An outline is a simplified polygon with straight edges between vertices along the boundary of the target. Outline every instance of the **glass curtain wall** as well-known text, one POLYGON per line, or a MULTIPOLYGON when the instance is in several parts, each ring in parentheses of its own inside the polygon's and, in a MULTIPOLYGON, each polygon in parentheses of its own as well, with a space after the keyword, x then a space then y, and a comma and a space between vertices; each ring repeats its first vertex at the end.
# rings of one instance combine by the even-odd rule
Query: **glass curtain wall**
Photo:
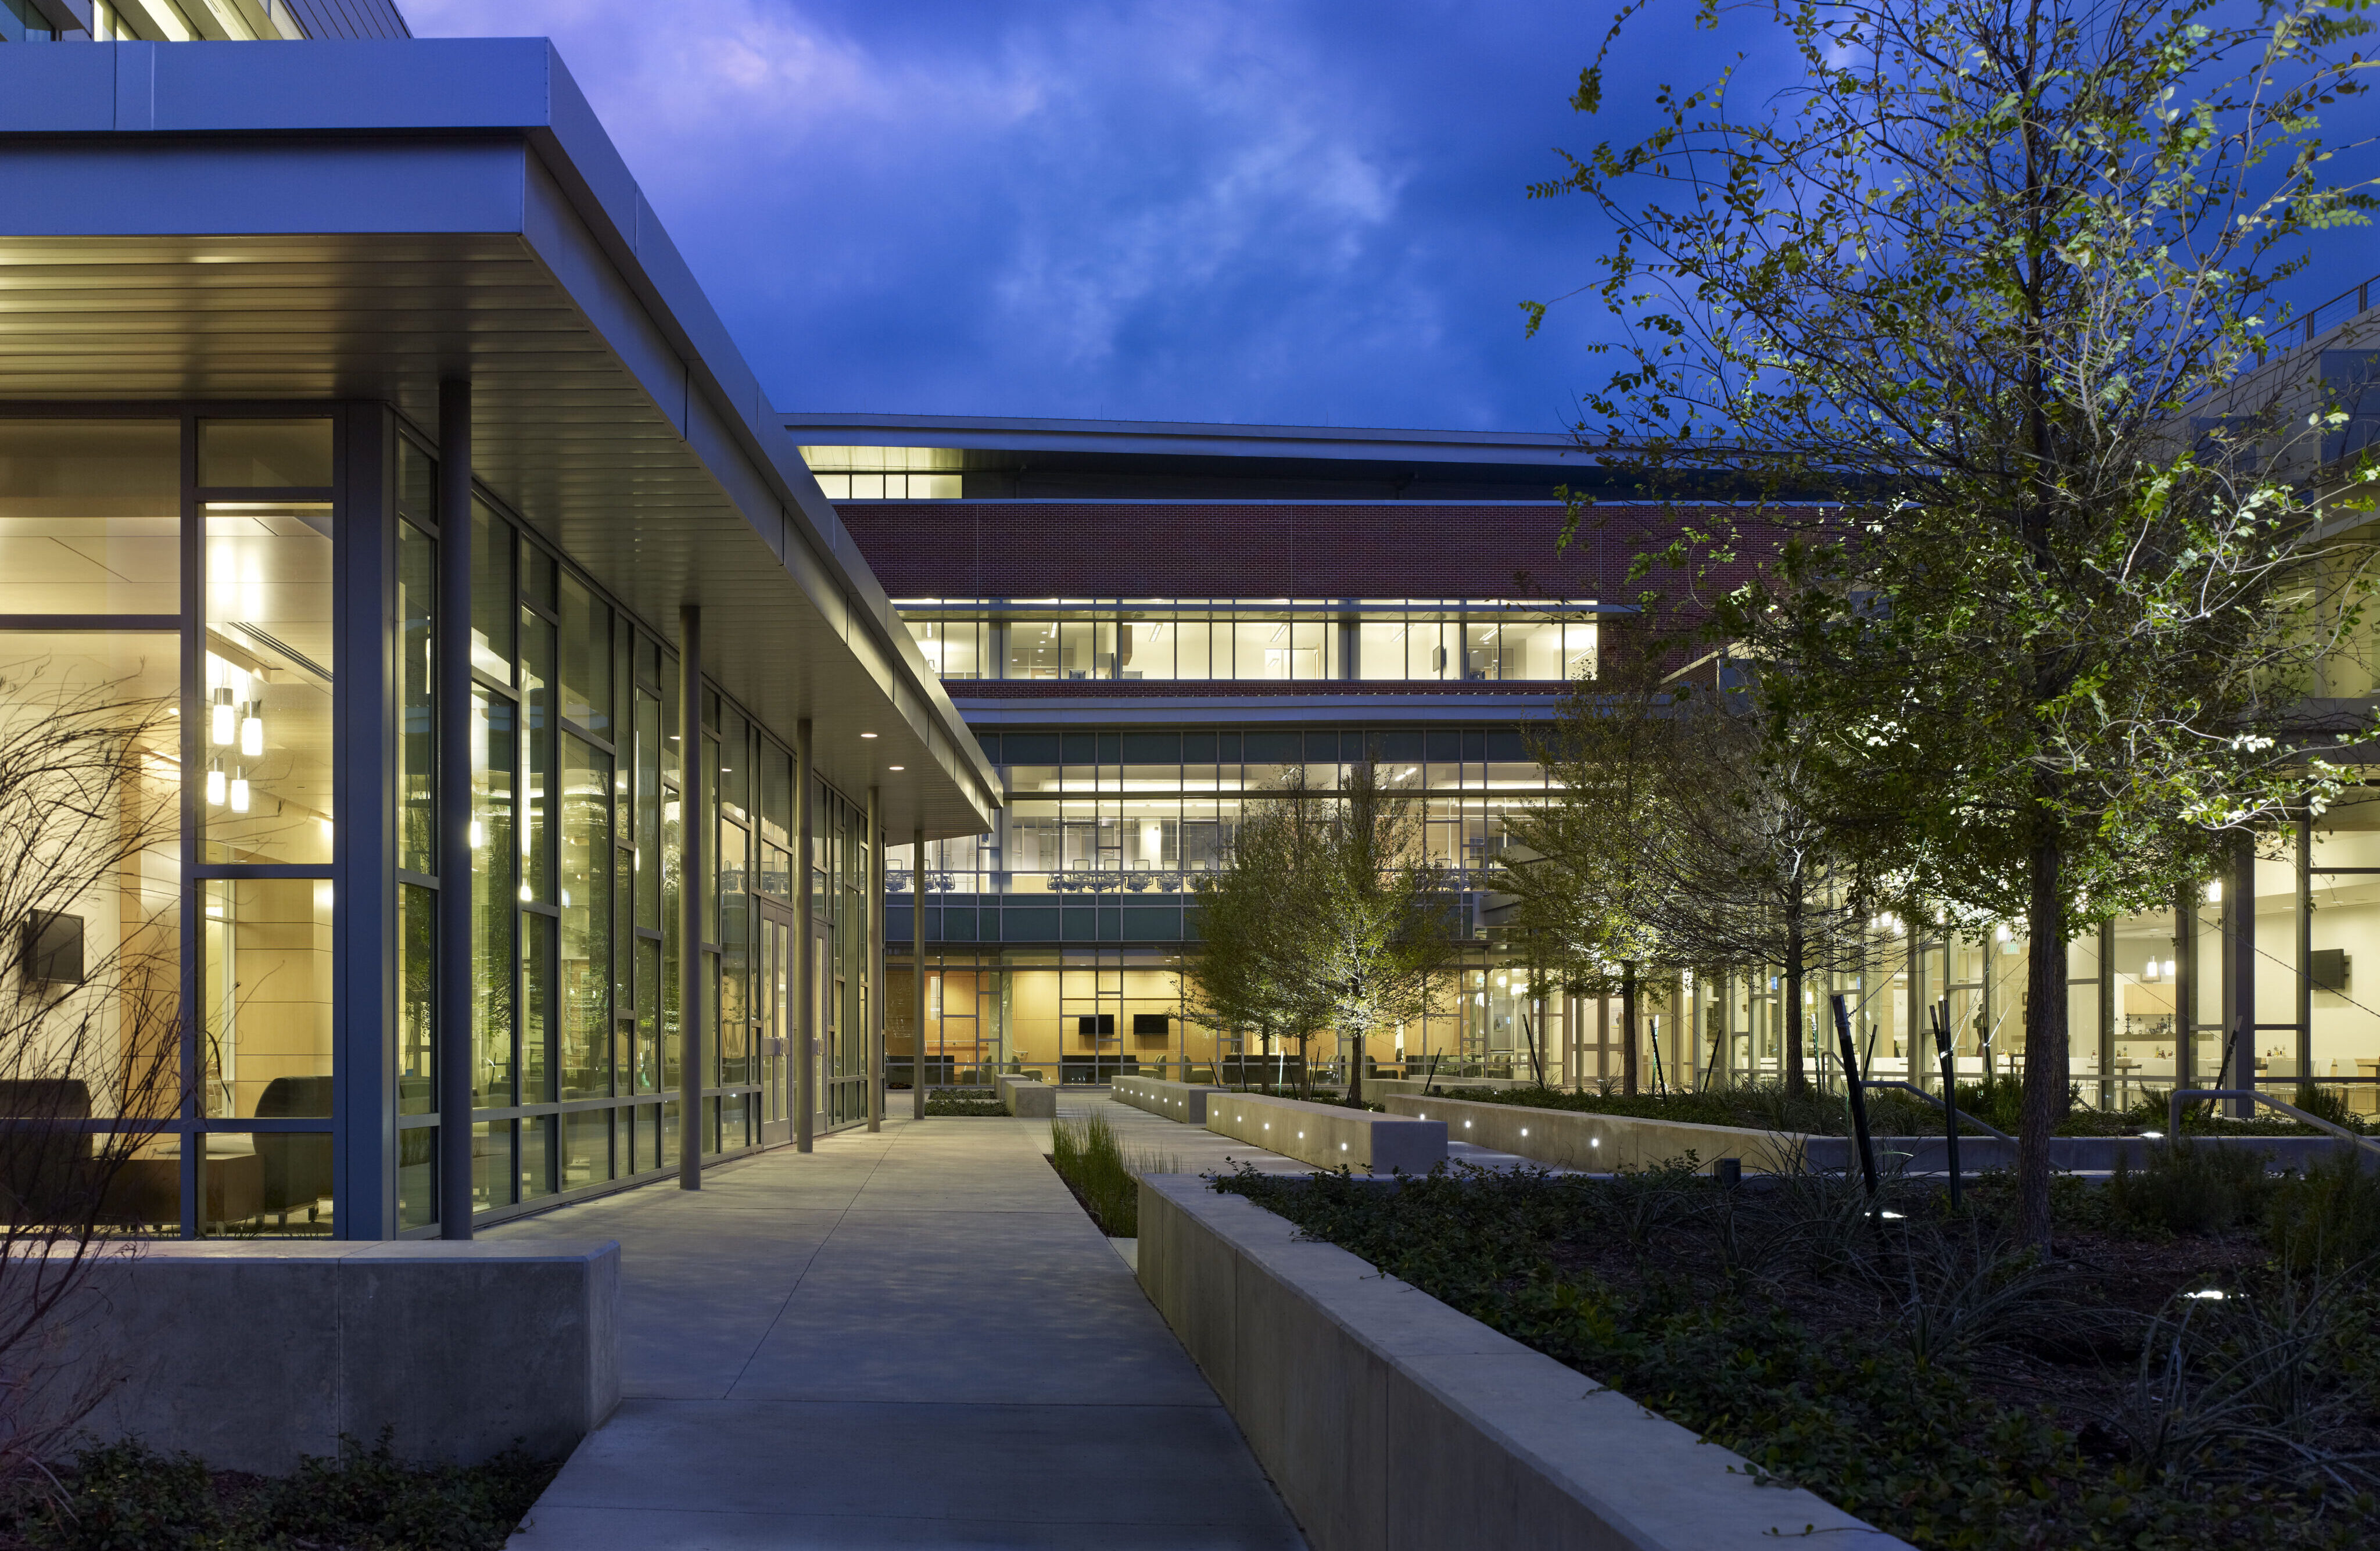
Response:
POLYGON ((1593 602, 1520 603, 1474 600, 1144 600, 1117 601, 1004 601, 998 605, 916 600, 898 605, 928 660, 945 680, 989 678, 1031 681, 1302 681, 1330 680, 1557 682, 1593 673, 1597 635, 1593 602))
MULTIPOLYGON (((381 546, 346 539, 342 491, 375 475, 346 468, 342 407, 249 415, 227 406, 121 416, 19 414, 0 425, 0 798, 38 813, 45 844, 10 861, 15 881, 51 898, 34 937, 40 1036, 0 1084, 0 1112, 114 1122, 142 1139, 107 1204, 112 1219, 161 1231, 331 1235, 339 1230, 334 1055, 385 1029, 385 1090, 396 1129, 378 1233, 435 1228, 440 974, 469 974, 474 1205, 496 1216, 674 1167, 680 1138, 677 897, 685 803, 674 741, 675 666, 664 646, 484 493, 465 515, 437 510, 435 450, 394 423, 381 475, 392 504, 381 546), (374 694, 369 662, 341 686, 336 598, 352 585, 380 585, 388 606, 386 700, 347 713, 385 719, 393 823, 357 825, 354 844, 390 836, 394 897, 383 914, 390 975, 348 976, 358 999, 387 986, 388 1006, 339 1003, 338 696, 374 694), (436 576, 441 542, 472 546, 468 769, 474 904, 468 964, 437 963, 436 576)), ((700 805, 722 860, 693 966, 717 987, 702 1138, 712 1151, 756 1145, 785 1121, 788 951, 765 933, 770 912, 790 920, 791 756, 771 732, 714 693, 706 710, 720 784, 700 805)), ((867 844, 856 807, 830 792, 820 868, 832 892, 835 1114, 864 1110, 867 844)), ((0 1189, 34 1200, 23 1170, 75 1159, 0 1146, 0 1189)), ((367 1123, 347 1145, 382 1145, 367 1123)))
MULTIPOLYGON (((146 1139, 115 1181, 107 1216, 158 1230, 331 1232, 334 1226, 332 1139, 334 583, 339 519, 334 419, 220 414, 0 419, 0 718, 7 748, 0 799, 20 808, 38 842, 8 859, 10 893, 46 902, 28 922, 23 1009, 36 1037, 13 1057, 1 1101, 18 1112, 117 1122, 146 1139)), ((42 1164, 42 1150, 8 1147, 9 1172, 42 1164)), ((79 1134, 66 1151, 88 1157, 96 1138, 79 1134)))

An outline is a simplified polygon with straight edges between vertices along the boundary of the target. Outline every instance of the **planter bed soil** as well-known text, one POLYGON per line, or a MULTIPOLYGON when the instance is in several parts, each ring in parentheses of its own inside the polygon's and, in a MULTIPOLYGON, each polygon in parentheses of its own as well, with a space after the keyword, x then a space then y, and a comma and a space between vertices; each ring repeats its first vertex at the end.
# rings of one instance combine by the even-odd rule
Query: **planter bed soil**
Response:
POLYGON ((1958 1218, 1937 1194, 1906 1189, 1884 1223, 1867 1218, 1848 1181, 1811 1177, 1749 1193, 1668 1169, 1606 1181, 1456 1170, 1386 1187, 1244 1173, 1219 1182, 1447 1303, 1919 1546, 1947 1548, 2370 1546, 2380 1542, 2370 1452, 2380 1448, 2380 1302, 2360 1271, 2380 1242, 2380 1187, 2350 1169, 2319 1169, 2310 1181, 2265 1179, 2201 1156, 2096 1190, 2061 1180, 2056 1256, 2010 1251, 2001 1229, 2010 1196, 1997 1181, 1977 1188, 1958 1218), (2266 1373, 2247 1352, 2271 1353, 2277 1327, 2295 1355, 2266 1373))

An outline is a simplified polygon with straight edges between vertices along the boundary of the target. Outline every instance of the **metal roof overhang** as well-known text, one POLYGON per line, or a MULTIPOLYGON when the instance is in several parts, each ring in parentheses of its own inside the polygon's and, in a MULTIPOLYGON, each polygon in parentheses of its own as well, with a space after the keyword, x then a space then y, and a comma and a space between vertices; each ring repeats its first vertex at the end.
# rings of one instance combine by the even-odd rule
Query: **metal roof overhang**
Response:
POLYGON ((880 784, 892 836, 978 834, 998 804, 999 782, 561 64, 544 40, 310 43, 266 49, 122 44, 0 49, 0 400, 374 399, 434 430, 439 380, 472 380, 475 474, 630 608, 674 636, 681 603, 703 608, 706 665, 716 682, 782 733, 810 717, 820 773, 854 797, 880 784))

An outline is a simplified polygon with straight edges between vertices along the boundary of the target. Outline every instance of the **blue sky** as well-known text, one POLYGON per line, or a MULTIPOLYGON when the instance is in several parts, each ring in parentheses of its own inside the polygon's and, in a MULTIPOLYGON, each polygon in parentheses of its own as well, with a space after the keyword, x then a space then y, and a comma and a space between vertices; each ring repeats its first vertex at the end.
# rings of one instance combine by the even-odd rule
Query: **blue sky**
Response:
MULTIPOLYGON (((786 409, 1218 420, 1542 431, 1564 428, 1580 388, 1609 371, 1584 348, 1611 325, 1588 300, 1560 309, 1535 339, 1524 339, 1521 299, 1552 297, 1590 281, 1607 234, 1585 200, 1527 201, 1524 185, 1560 171, 1551 151, 1650 127, 1639 104, 1656 81, 1701 85, 1737 50, 1765 40, 1695 32, 1683 2, 1638 29, 1610 79, 1616 111, 1588 121, 1567 100, 1610 18, 1608 4, 1524 0, 402 0, 418 35, 551 35, 776 403, 786 409)), ((2336 289, 2380 268, 2343 256, 2336 289)))

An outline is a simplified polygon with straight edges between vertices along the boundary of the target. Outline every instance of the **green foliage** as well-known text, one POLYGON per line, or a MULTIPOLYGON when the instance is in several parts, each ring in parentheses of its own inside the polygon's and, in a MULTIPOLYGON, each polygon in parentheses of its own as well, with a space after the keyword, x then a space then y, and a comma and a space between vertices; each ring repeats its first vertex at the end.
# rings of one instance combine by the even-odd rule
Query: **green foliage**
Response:
POLYGON ((2285 1266, 2301 1273, 2362 1272, 2380 1257, 2380 1177, 2361 1152, 2342 1149, 2273 1188, 2264 1225, 2270 1247, 2285 1266))
POLYGON ((1137 1238, 1138 1178, 1142 1173, 1179 1173, 1181 1162, 1171 1155, 1124 1151, 1107 1118, 1095 1114, 1084 1119, 1061 1121, 1053 1124, 1051 1162, 1106 1235, 1117 1238, 1137 1238))
MULTIPOLYGON (((1836 1136, 1849 1134, 1848 1118, 1842 1096, 1808 1088, 1797 1092, 1781 1084, 1753 1084, 1693 1091, 1633 1095, 1579 1093, 1552 1088, 1467 1089, 1450 1082, 1439 1088, 1448 1097, 1472 1101, 1740 1128, 1773 1133, 1836 1136)), ((1948 1128, 1943 1111, 1915 1097, 1891 1090, 1870 1090, 1866 1103, 1873 1136, 1937 1136, 1948 1128)), ((1970 1122, 1961 1127, 1963 1135, 1985 1135, 1970 1122)))
POLYGON ((1455 921, 1444 871, 1425 858, 1420 795, 1396 787, 1378 765, 1365 759, 1348 767, 1336 791, 1308 791, 1302 776, 1245 805, 1227 865, 1198 880, 1201 951, 1189 966, 1187 1012, 1211 1027, 1294 1039, 1303 1057, 1311 1034, 1327 1027, 1359 1038, 1388 1025, 1421 1021, 1438 1000, 1434 977, 1453 952, 1455 921))
POLYGON ((1004 1116, 1008 1112, 992 1090, 979 1088, 965 1089, 929 1089, 927 1096, 925 1113, 929 1117, 978 1117, 1004 1116))
MULTIPOLYGON (((1730 70, 1697 90, 1643 80, 1656 128, 1633 143, 1600 143, 1534 193, 1585 195, 1615 233, 1595 296, 1628 327, 1609 382, 1589 389, 1580 435, 1617 481, 1671 503, 1661 546, 1636 557, 1641 608, 1689 612, 1693 648, 1755 665, 1742 695, 1774 743, 1804 757, 1814 803, 1867 859, 1956 931, 2022 916, 2037 954, 2025 1034, 2033 1136, 2056 1124, 2069 1057, 2067 1006, 2038 950, 2198 883, 2255 827, 2324 810, 2347 776, 2319 751, 2364 737, 2369 716, 2313 712, 2325 657, 2358 638, 2374 584, 2373 510, 2380 457, 2325 450, 2344 415, 2311 356, 2262 368, 2313 232, 2362 221, 2374 203, 2373 143, 2325 125, 2335 103, 2366 91, 2368 7, 2314 0, 1998 6, 1954 0, 1702 0, 1703 21, 1738 30, 1760 58, 1791 58, 1794 81, 1745 91, 1730 70)), ((1610 50, 1651 0, 1629 0, 1573 102, 1601 111, 1610 50)), ((2046 1149, 2024 1157, 2027 1232, 2048 1232, 2046 1149)))
POLYGON ((2273 1185, 2263 1155, 2242 1149, 2199 1145, 2181 1138, 2170 1145, 2150 1149, 2145 1166, 2134 1172, 2120 1155, 2102 1202, 2108 1222, 2136 1230, 2206 1234, 2258 1220, 2273 1185))
POLYGON ((559 1461, 539 1460, 513 1449, 474 1467, 409 1465, 393 1458, 386 1434, 371 1449, 346 1438, 336 1457, 307 1458, 293 1475, 274 1480, 216 1475, 191 1456, 164 1457, 133 1439, 91 1448, 59 1474, 55 1494, 28 1494, 15 1505, 13 1529, 24 1545, 43 1551, 296 1551, 315 1545, 350 1551, 494 1551, 503 1546, 558 1469, 559 1461))
POLYGON ((1856 1187, 1840 1177, 1788 1178, 1773 1193, 1725 1189, 1680 1167, 1597 1181, 1571 1176, 1438 1173, 1380 1189, 1325 1175, 1305 1180, 1243 1172, 1216 1182, 1745 1457, 1770 1480, 1804 1486, 1922 1548, 2019 1551, 2066 1545, 2176 1551, 2282 1545, 2334 1548, 2366 1545, 2379 1525, 2354 1461, 2325 1454, 2320 1428, 2368 1413, 2374 1390, 2351 1335, 2371 1330, 2371 1308, 2328 1293, 2225 1304, 2218 1319, 2201 1315, 2177 1352, 2170 1321, 2121 1328, 2107 1309, 2077 1301, 2070 1273, 2011 1245, 1986 1220, 1939 1217, 1919 1197, 1900 1198, 1905 1220, 1875 1222, 1856 1187), (2052 1339, 2083 1344, 2087 1369, 2111 1341, 2198 1398, 2163 1453, 2124 1442, 2123 1425, 2158 1418, 2133 1407, 2110 1422, 2119 1442, 2084 1437, 1988 1379, 1998 1353, 2052 1339), (1847 1289, 1823 1325, 1798 1318, 1779 1292, 1826 1283, 1847 1289), (1582 1267, 1600 1246, 1626 1245, 1636 1275, 1613 1278, 1582 1267))

